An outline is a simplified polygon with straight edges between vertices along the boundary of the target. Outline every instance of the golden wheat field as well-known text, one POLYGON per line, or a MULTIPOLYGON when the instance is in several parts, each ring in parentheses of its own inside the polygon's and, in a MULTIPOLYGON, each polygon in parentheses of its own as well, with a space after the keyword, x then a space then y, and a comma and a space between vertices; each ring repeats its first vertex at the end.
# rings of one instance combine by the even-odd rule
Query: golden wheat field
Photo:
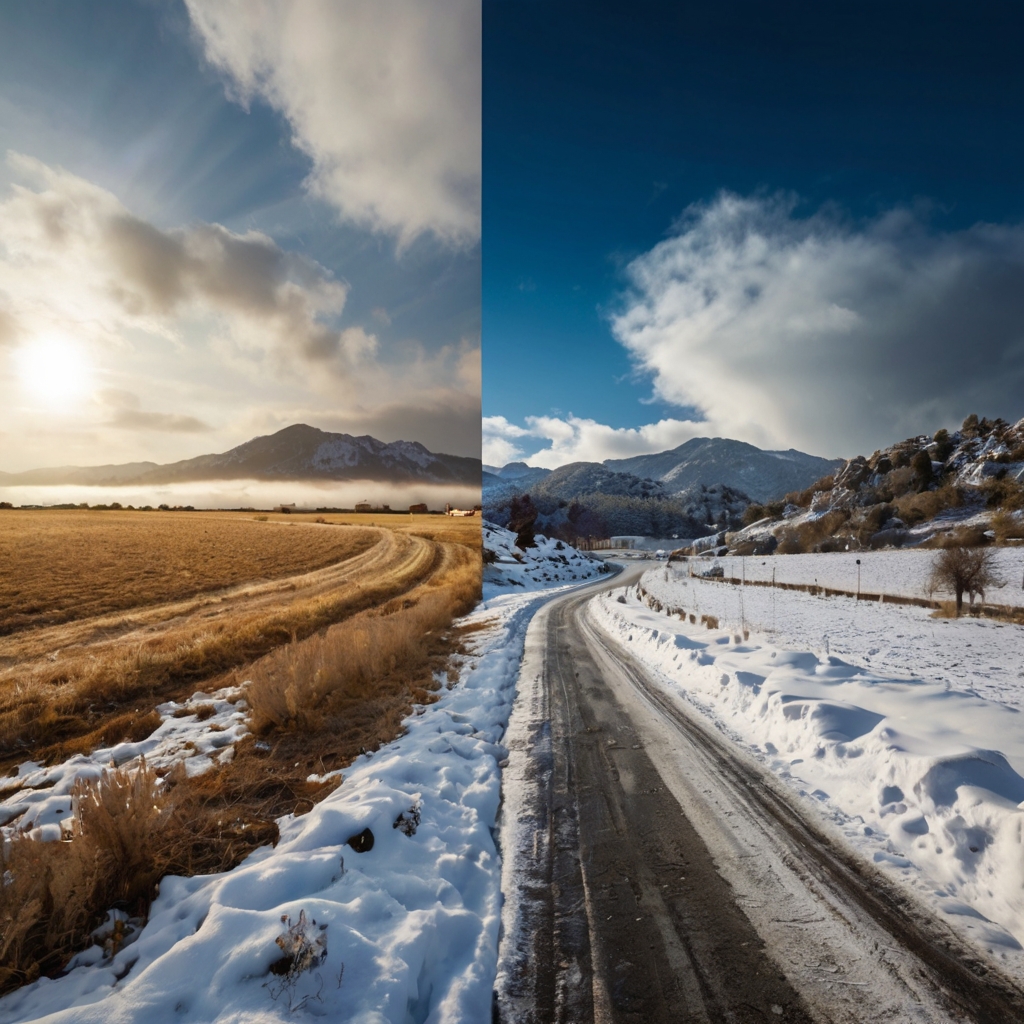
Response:
POLYGON ((367 532, 280 528, 277 524, 255 520, 251 514, 221 513, 31 510, 0 511, 0 633, 189 597, 210 590, 317 569, 358 553, 373 543, 373 534, 367 532))

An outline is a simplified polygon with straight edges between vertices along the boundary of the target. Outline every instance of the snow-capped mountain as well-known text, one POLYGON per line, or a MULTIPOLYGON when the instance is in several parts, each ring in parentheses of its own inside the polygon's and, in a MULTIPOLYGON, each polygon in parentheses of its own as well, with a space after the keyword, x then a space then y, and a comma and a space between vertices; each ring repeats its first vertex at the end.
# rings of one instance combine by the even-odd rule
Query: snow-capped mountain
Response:
POLYGON ((656 480, 662 483, 668 493, 676 494, 700 485, 709 486, 720 484, 744 493, 757 502, 776 500, 789 492, 806 488, 815 481, 836 471, 843 461, 820 458, 792 449, 785 451, 763 450, 744 442, 723 438, 695 438, 674 449, 656 454, 604 461, 604 465, 610 469, 656 480))
POLYGON ((396 483, 415 482, 481 485, 481 463, 478 459, 434 453, 417 442, 401 441, 386 443, 367 435, 357 436, 323 431, 304 424, 295 424, 270 435, 257 437, 221 454, 212 454, 165 465, 138 463, 122 466, 72 467, 36 470, 14 474, 0 474, 0 482, 8 486, 74 484, 96 485, 163 484, 207 480, 252 479, 269 480, 366 480, 396 483))

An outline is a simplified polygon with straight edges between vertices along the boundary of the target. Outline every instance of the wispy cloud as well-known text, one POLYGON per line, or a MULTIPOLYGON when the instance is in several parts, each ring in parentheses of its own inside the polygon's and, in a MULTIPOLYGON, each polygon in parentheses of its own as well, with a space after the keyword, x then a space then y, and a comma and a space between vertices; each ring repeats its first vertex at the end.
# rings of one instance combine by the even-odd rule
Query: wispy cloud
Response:
POLYGON ((638 369, 651 375, 655 395, 662 401, 703 411, 705 430, 770 446, 794 446, 827 455, 868 451, 895 438, 957 422, 969 411, 1015 417, 1024 413, 1024 227, 982 225, 952 233, 936 233, 912 210, 895 210, 865 225, 854 225, 827 211, 800 218, 793 197, 743 197, 723 193, 714 202, 689 208, 672 236, 628 266, 631 288, 612 324, 615 336, 630 351, 638 369))
POLYGON ((185 0, 208 60, 228 75, 231 94, 244 103, 258 96, 283 113, 291 125, 294 144, 313 159, 310 190, 332 204, 346 221, 397 236, 403 246, 427 232, 455 246, 474 245, 480 234, 481 8, 479 0, 292 0, 185 0))

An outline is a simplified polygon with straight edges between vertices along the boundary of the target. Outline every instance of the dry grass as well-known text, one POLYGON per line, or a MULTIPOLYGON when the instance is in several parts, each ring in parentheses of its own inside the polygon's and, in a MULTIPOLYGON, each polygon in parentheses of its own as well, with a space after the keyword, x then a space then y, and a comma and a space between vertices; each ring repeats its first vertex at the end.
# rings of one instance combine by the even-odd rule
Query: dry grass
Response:
MULTIPOLYGON (((441 515, 416 515, 367 513, 353 514, 321 514, 316 517, 316 521, 323 524, 382 527, 400 533, 418 536, 441 543, 462 545, 478 550, 482 547, 482 520, 480 516, 470 517, 452 517, 441 515)), ((309 516, 293 514, 282 518, 300 522, 310 520, 309 516)))
MULTIPOLYGON (((234 759, 191 779, 180 765, 162 781, 144 763, 136 773, 110 771, 100 781, 79 785, 74 792, 74 827, 66 843, 41 843, 20 835, 3 848, 0 871, 9 881, 0 891, 0 992, 64 967, 71 955, 88 944, 106 909, 117 908, 144 919, 160 878, 167 873, 189 875, 232 868, 256 846, 277 840, 276 818, 288 812, 306 813, 340 782, 309 783, 309 775, 342 768, 364 749, 374 749, 397 736, 414 702, 427 703, 460 640, 460 631, 452 628, 452 619, 468 611, 480 597, 480 558, 469 545, 415 545, 434 553, 430 571, 400 595, 301 640, 295 640, 264 656, 247 670, 252 729, 265 740, 258 747, 252 736, 236 745, 234 759)), ((116 720, 116 727, 144 731, 160 721, 152 711, 116 720)), ((78 740, 83 747, 100 734, 97 730, 78 740)))
POLYGON ((252 709, 252 729, 261 736, 275 730, 297 729, 306 734, 328 730, 334 738, 344 738, 355 718, 380 720, 361 745, 379 744, 394 735, 399 721, 408 713, 412 698, 427 700, 431 682, 431 638, 440 638, 456 617, 466 613, 479 598, 480 565, 465 549, 455 549, 448 568, 435 579, 401 599, 353 617, 305 641, 278 649, 253 666, 246 697, 252 709))
POLYGON ((73 953, 86 947, 108 909, 118 909, 144 919, 163 875, 220 871, 234 866, 257 846, 277 840, 274 822, 254 817, 243 808, 227 808, 222 801, 213 801, 181 770, 163 781, 143 763, 136 772, 108 771, 99 781, 78 782, 73 792, 73 827, 64 842, 40 842, 19 834, 0 848, 0 870, 6 881, 0 888, 0 993, 62 968, 73 953))
MULTIPOLYGON (((370 528, 300 527, 293 531, 270 525, 259 526, 269 534, 355 536, 340 547, 361 552, 333 566, 298 576, 192 599, 188 602, 144 608, 128 614, 94 618, 0 637, 0 768, 27 758, 52 760, 133 735, 138 726, 127 712, 146 712, 164 699, 177 698, 260 657, 282 644, 306 637, 349 616, 380 605, 428 580, 441 568, 448 548, 419 537, 370 528), (116 735, 118 721, 126 727, 123 736, 116 735)), ((472 557, 471 546, 457 547, 472 557)))
POLYGON ((241 514, 107 511, 5 510, 1 515, 0 548, 0 636, 22 630, 180 600, 214 590, 311 571, 359 554, 375 543, 374 531, 284 530, 241 514))
POLYGON ((1003 544, 1011 541, 1024 539, 1024 517, 1016 515, 1009 511, 1001 510, 993 516, 991 524, 998 543, 1003 544))
POLYGON ((932 518, 946 509, 958 507, 962 504, 963 495, 959 488, 948 483, 937 490, 906 494, 895 502, 896 512, 903 521, 911 526, 932 518))

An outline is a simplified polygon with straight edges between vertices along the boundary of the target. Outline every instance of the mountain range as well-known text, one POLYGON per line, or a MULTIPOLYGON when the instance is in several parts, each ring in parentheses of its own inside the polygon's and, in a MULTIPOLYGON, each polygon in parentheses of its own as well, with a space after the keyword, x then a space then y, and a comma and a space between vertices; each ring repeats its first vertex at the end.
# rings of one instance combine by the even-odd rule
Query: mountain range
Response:
POLYGON ((323 431, 305 424, 295 424, 269 435, 259 436, 221 454, 211 454, 164 465, 148 462, 86 467, 69 466, 0 474, 0 486, 39 485, 63 485, 116 486, 155 485, 212 480, 252 479, 259 480, 362 480, 395 483, 432 483, 480 486, 481 462, 477 459, 431 452, 418 442, 400 441, 385 443, 367 435, 358 436, 323 431))
POLYGON ((694 438, 672 450, 624 459, 608 459, 601 463, 576 463, 553 471, 531 467, 519 461, 502 467, 484 466, 484 488, 542 489, 567 499, 581 493, 634 493, 636 484, 614 481, 613 473, 660 483, 663 495, 693 494, 707 488, 721 486, 740 493, 759 503, 774 500, 792 491, 804 489, 815 481, 836 471, 844 462, 817 457, 792 449, 785 451, 762 450, 748 443, 722 438, 694 438))

